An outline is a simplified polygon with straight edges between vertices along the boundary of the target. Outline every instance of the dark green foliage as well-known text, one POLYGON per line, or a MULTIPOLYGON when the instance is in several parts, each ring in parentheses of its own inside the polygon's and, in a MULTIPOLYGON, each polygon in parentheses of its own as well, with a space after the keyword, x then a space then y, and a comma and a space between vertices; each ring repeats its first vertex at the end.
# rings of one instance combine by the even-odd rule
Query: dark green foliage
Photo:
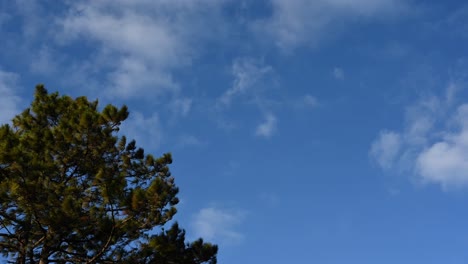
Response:
POLYGON ((217 247, 199 240, 192 243, 185 243, 185 233, 175 224, 167 231, 160 230, 176 213, 177 196, 178 190, 167 166, 172 162, 171 154, 166 154, 158 158, 148 155, 132 141, 128 142, 124 136, 117 136, 120 124, 129 116, 126 106, 119 109, 111 105, 106 106, 101 112, 97 109, 98 101, 90 102, 84 96, 74 99, 54 93, 50 94, 40 84, 37 88, 32 106, 13 119, 13 126, 2 125, 0 131, 0 253, 19 263, 185 263, 189 264, 216 263, 217 247))

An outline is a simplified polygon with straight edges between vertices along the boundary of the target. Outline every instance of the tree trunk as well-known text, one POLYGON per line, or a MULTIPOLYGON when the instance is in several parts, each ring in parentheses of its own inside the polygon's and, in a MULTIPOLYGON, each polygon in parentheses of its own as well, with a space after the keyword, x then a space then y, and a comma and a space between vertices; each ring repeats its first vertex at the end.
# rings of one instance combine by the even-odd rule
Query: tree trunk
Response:
POLYGON ((41 254, 41 258, 40 259, 39 264, 48 264, 49 262, 48 258, 49 256, 48 249, 44 247, 42 250, 41 254))

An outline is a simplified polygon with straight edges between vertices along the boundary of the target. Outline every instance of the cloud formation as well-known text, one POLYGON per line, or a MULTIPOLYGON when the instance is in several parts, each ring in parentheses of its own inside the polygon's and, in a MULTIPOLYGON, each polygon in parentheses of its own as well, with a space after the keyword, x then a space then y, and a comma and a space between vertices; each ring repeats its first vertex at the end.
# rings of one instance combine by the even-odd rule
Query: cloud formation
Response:
POLYGON ((107 71, 107 80, 110 85, 107 94, 116 97, 145 97, 165 91, 177 91, 179 87, 172 77, 173 70, 190 64, 192 59, 197 53, 196 47, 201 39, 211 37, 208 31, 217 31, 213 28, 222 23, 215 23, 218 12, 224 1, 201 0, 189 1, 147 1, 143 0, 129 1, 120 0, 116 1, 105 0, 101 1, 85 2, 81 1, 74 3, 67 14, 56 23, 63 29, 59 38, 63 43, 83 42, 97 46, 103 69, 107 71))
POLYGON ((35 55, 29 66, 30 66, 30 71, 34 73, 38 73, 40 74, 47 75, 56 73, 59 68, 57 61, 59 56, 52 51, 48 48, 44 46, 35 54, 35 55))
POLYGON ((455 84, 451 83, 446 90, 445 98, 430 97, 420 101, 406 110, 404 129, 400 132, 383 130, 371 145, 370 154, 380 167, 386 170, 396 169, 402 171, 411 172, 423 183, 432 183, 439 184, 443 189, 468 187, 468 104, 454 105, 453 94, 457 89, 455 84))
POLYGON ((401 137, 399 133, 388 131, 382 131, 378 137, 373 143, 371 147, 370 153, 372 156, 382 168, 387 169, 393 166, 395 160, 400 150, 401 144, 401 137))
POLYGON ((147 146, 144 150, 154 151, 159 147, 164 136, 159 116, 155 113, 149 116, 146 116, 141 113, 133 110, 130 114, 128 119, 124 122, 123 122, 121 127, 122 135, 126 135, 128 141, 132 140, 136 140, 137 146, 147 146))
POLYGON ((190 146, 199 146, 205 144, 200 139, 192 135, 184 134, 178 138, 176 145, 176 147, 180 148, 184 148, 190 146))
POLYGON ((244 237, 243 234, 236 230, 237 226, 242 223, 246 214, 238 210, 229 210, 212 207, 202 208, 194 217, 192 225, 195 236, 204 238, 209 241, 213 241, 216 243, 224 243, 229 244, 241 242, 244 237))
POLYGON ((454 118, 456 123, 457 128, 453 131, 444 131, 442 138, 431 144, 422 150, 419 154, 416 161, 416 169, 418 174, 422 176, 425 181, 430 182, 439 183, 445 188, 456 186, 460 187, 464 186, 468 186, 468 104, 464 104, 459 106, 454 118))
POLYGON ((344 72, 342 68, 336 67, 333 70, 333 75, 335 79, 340 80, 344 79, 344 72))
POLYGON ((276 45, 283 50, 290 50, 303 45, 315 45, 334 31, 345 21, 349 22, 358 19, 381 19, 384 17, 400 14, 407 9, 407 3, 403 0, 319 0, 312 1, 308 0, 271 0, 271 3, 273 12, 272 16, 257 23, 254 28, 258 32, 266 32, 267 36, 273 39, 276 45))
POLYGON ((265 119, 262 123, 257 126, 255 134, 258 136, 268 138, 272 136, 275 131, 277 127, 277 119, 272 113, 268 113, 267 115, 266 113, 265 119))
POLYGON ((21 101, 20 97, 16 95, 15 90, 18 86, 16 84, 19 77, 17 74, 10 72, 0 70, 0 124, 9 123, 14 116, 18 114, 20 110, 19 105, 21 101))
MULTIPOLYGON (((237 97, 244 97, 251 103, 252 103, 263 112, 268 112, 265 116, 265 120, 256 127, 255 135, 267 138, 271 136, 276 129, 277 125, 277 118, 269 110, 268 101, 264 93, 265 83, 270 83, 273 78, 273 67, 266 65, 261 61, 253 58, 238 58, 233 62, 231 72, 233 76, 233 85, 223 93, 217 100, 217 105, 219 109, 229 107, 237 97)), ((306 97, 304 104, 309 103, 313 103, 314 97, 306 97)))
POLYGON ((233 63, 232 67, 231 72, 234 78, 232 86, 224 92, 224 93, 218 100, 218 102, 225 106, 229 106, 236 96, 237 96, 251 92, 256 88, 256 85, 259 85, 263 78, 273 70, 271 66, 265 65, 260 61, 256 60, 252 58, 237 58, 233 63))
POLYGON ((304 106, 312 107, 316 107, 320 104, 317 98, 308 94, 304 96, 302 102, 304 106))

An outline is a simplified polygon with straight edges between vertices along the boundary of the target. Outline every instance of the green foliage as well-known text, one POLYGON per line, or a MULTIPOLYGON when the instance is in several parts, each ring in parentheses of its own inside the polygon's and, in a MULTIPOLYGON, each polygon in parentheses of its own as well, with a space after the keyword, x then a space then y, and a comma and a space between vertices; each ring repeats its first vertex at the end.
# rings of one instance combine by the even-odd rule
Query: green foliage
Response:
POLYGON ((91 102, 84 97, 74 99, 54 93, 49 94, 42 85, 38 85, 32 106, 13 119, 13 126, 2 125, 0 131, 0 253, 19 263, 185 263, 189 264, 216 263, 217 246, 205 243, 200 239, 192 243, 185 243, 185 234, 176 223, 168 231, 160 230, 176 214, 177 195, 178 191, 168 166, 172 161, 170 153, 156 158, 137 147, 135 141, 127 142, 125 136, 116 136, 121 124, 130 114, 125 106, 120 109, 110 105, 99 111, 97 101, 91 102))

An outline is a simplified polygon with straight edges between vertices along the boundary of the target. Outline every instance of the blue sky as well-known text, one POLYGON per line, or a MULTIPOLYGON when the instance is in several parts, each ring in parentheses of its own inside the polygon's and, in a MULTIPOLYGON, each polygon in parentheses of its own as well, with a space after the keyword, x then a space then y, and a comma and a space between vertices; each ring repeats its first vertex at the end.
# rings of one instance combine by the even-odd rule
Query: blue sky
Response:
POLYGON ((314 263, 329 264, 442 263, 459 264, 468 262, 468 53, 468 5, 462 1, 356 0, 159 0, 43 1, 13 0, 0 3, 0 122, 7 122, 31 102, 35 84, 43 83, 52 91, 99 100, 101 104, 129 105, 131 115, 121 130, 152 154, 172 152, 174 159, 171 169, 181 190, 177 218, 191 239, 201 236, 220 245, 219 262, 227 264, 246 263, 314 263))

